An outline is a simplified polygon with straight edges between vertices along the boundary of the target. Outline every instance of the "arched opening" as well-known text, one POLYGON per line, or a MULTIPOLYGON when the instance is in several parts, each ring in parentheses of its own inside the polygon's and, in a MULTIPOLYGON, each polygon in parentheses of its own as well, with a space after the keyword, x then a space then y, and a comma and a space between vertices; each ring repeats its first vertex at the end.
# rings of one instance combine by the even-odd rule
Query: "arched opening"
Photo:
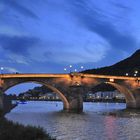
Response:
POLYGON ((48 84, 38 81, 27 81, 23 82, 19 83, 20 82, 11 85, 11 86, 5 88, 4 91, 5 92, 11 88, 20 84, 29 83, 34 83, 46 86, 47 88, 51 90, 57 95, 58 95, 58 96, 63 103, 63 109, 68 110, 69 108, 69 103, 67 99, 66 98, 63 93, 56 88, 48 84))
POLYGON ((106 82, 106 84, 108 84, 112 86, 117 89, 120 93, 124 94, 126 102, 127 103, 131 102, 135 102, 135 99, 133 95, 130 90, 129 90, 123 86, 116 83, 110 82, 106 82))
POLYGON ((91 89, 88 93, 87 95, 91 100, 89 101, 98 102, 109 102, 107 103, 112 102, 112 103, 115 102, 121 102, 125 101, 126 103, 126 107, 131 108, 131 107, 135 107, 135 104, 136 102, 134 97, 130 90, 129 90, 125 87, 121 85, 117 84, 119 83, 109 82, 104 82, 106 83, 101 83, 92 88, 91 89))

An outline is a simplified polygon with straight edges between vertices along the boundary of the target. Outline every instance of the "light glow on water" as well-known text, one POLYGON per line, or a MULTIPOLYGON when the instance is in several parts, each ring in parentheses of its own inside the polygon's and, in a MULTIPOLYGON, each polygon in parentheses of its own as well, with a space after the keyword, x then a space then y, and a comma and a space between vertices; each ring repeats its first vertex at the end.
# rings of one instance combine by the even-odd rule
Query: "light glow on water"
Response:
POLYGON ((121 117, 109 115, 104 115, 101 113, 115 111, 123 109, 127 106, 123 103, 117 103, 119 104, 113 103, 84 103, 84 113, 79 114, 71 113, 65 113, 60 111, 64 108, 62 102, 31 101, 26 104, 20 104, 9 113, 5 116, 10 120, 14 120, 13 121, 21 123, 25 125, 29 125, 39 126, 43 127, 46 131, 50 133, 50 135, 55 137, 59 140, 125 140, 129 139, 132 140, 136 139, 135 140, 140 138, 140 118, 135 116, 131 117, 127 116, 125 117, 121 117))

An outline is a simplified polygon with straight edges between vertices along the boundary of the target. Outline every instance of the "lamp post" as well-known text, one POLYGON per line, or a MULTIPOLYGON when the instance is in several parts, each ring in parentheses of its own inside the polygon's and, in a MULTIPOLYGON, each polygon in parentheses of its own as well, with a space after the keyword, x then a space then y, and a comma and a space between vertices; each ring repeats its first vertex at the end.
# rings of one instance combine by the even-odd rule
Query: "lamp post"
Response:
POLYGON ((71 74, 72 71, 76 72, 78 72, 79 69, 81 69, 82 71, 84 68, 84 66, 80 66, 80 68, 78 69, 76 68, 74 68, 74 66, 70 64, 69 66, 64 68, 64 71, 69 71, 71 74), (72 69, 73 69, 74 70, 72 70, 72 69))
POLYGON ((134 72, 134 73, 135 78, 138 74, 138 71, 136 69, 134 72))
POLYGON ((4 70, 4 67, 0 67, 1 73, 2 75, 2 71, 4 70))
POLYGON ((67 70, 67 68, 64 68, 65 73, 67 70))
POLYGON ((84 66, 83 66, 80 67, 82 71, 84 68, 84 66))
POLYGON ((72 65, 68 66, 70 67, 70 74, 72 70, 72 65))
POLYGON ((139 72, 136 70, 135 73, 136 74, 139 72))
POLYGON ((85 68, 83 67, 85 66, 81 66, 81 69, 85 68))
POLYGON ((124 75, 128 76, 130 74, 127 73, 124 75))

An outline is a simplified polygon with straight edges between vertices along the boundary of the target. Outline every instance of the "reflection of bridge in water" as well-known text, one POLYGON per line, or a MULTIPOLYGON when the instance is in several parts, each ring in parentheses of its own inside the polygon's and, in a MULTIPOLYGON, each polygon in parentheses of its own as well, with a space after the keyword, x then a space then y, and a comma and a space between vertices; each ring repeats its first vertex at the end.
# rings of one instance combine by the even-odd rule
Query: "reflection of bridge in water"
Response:
POLYGON ((68 74, 1 74, 0 77, 0 95, 1 93, 0 104, 2 108, 2 93, 3 93, 10 88, 14 86, 22 83, 31 82, 38 83, 46 86, 55 92, 60 98, 63 102, 63 106, 65 110, 69 110, 82 111, 83 109, 83 100, 82 96, 83 94, 88 92, 89 91, 94 87, 103 83, 105 83, 110 85, 116 88, 121 93, 125 95, 126 103, 127 108, 140 108, 140 85, 139 80, 140 82, 140 77, 136 77, 116 76, 99 75, 89 74, 75 73, 72 73, 68 74))

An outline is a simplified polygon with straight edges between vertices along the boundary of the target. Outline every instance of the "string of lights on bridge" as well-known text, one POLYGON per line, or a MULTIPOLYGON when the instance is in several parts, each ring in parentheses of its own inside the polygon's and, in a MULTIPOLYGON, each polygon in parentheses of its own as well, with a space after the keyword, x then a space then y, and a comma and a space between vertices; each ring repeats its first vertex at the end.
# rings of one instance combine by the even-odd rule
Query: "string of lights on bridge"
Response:
MULTIPOLYGON (((133 74, 134 78, 135 77, 138 76, 138 72, 139 74, 138 70, 135 70, 133 74)), ((124 75, 128 76, 133 75, 131 74, 127 73, 124 75)))
POLYGON ((79 68, 74 68, 74 66, 73 65, 69 65, 69 66, 64 68, 65 73, 66 72, 71 72, 69 73, 74 72, 83 71, 84 70, 84 66, 80 66, 79 68))
MULTIPOLYGON (((72 65, 70 65, 64 68, 65 73, 66 72, 71 72, 69 73, 73 72, 77 72, 82 71, 84 70, 84 66, 80 66, 79 68, 74 68, 74 66, 72 65)), ((134 73, 130 72, 129 74, 128 72, 124 74, 126 75, 124 76, 132 76, 136 77, 139 76, 139 71, 137 70, 135 70, 134 73)), ((0 74, 3 74, 4 72, 4 67, 0 67, 0 74)))

